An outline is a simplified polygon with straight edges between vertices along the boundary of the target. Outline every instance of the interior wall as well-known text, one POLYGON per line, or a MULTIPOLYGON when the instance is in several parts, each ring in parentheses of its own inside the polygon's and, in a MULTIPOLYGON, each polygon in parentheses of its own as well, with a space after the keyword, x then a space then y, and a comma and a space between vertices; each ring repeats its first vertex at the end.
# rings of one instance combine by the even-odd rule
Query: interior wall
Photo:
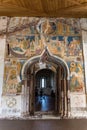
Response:
POLYGON ((13 72, 15 74, 14 79, 17 81, 14 83, 12 81, 12 83, 8 81, 13 80, 11 76, 9 77, 7 75, 6 79, 8 77, 8 80, 6 84, 4 82, 4 89, 3 93, 14 93, 21 93, 21 70, 24 63, 30 58, 34 56, 39 55, 43 52, 45 46, 47 46, 49 50, 51 53, 60 57, 64 60, 65 60, 70 70, 70 91, 73 92, 83 92, 84 90, 84 81, 83 62, 82 43, 82 35, 81 33, 79 19, 70 19, 58 18, 54 19, 38 18, 28 18, 24 17, 20 18, 16 17, 12 17, 14 18, 11 18, 9 23, 8 26, 8 34, 7 41, 9 45, 10 51, 9 50, 9 55, 6 56, 7 60, 9 59, 9 64, 7 65, 6 66, 5 76, 7 72, 7 69, 11 70, 10 72, 10 76, 13 72), (5 87, 9 84, 9 88, 9 89, 6 90, 7 87, 5 87), (12 84, 14 84, 13 87, 14 85, 14 90, 12 90, 12 84), (9 67, 10 65, 11 63, 11 67, 9 67), (16 70, 17 67, 17 72, 16 70), (74 83, 73 81, 74 79, 74 83), (20 91, 19 89, 20 87, 20 91))
MULTIPOLYGON (((6 40, 6 36, 4 36, 0 38, 0 106, 2 106, 1 105, 2 93, 3 80, 4 72, 4 58, 5 50, 6 40)), ((0 113, 1 115, 2 111, 1 107, 0 107, 0 113)))
MULTIPOLYGON (((5 104, 2 103, 1 109, 1 113, 2 113, 13 116, 21 115, 28 112, 28 97, 29 93, 26 91, 28 90, 27 86, 23 86, 22 83, 22 78, 21 71, 23 66, 26 61, 32 57, 37 55, 41 55, 46 45, 52 54, 62 58, 67 64, 69 68, 70 73, 69 80, 70 98, 71 108, 71 112, 74 109, 75 113, 76 108, 81 108, 81 107, 85 108, 86 107, 85 98, 85 87, 84 72, 83 49, 82 40, 82 36, 79 19, 69 18, 71 19, 59 18, 42 18, 16 17, 12 17, 11 19, 7 18, 6 29, 7 27, 6 34, 6 48, 5 53, 4 62, 3 62, 6 66, 2 65, 4 68, 4 79, 2 84, 3 84, 2 100, 5 104), (80 105, 78 107, 78 100, 80 105), (12 102, 12 106, 8 106, 11 104, 12 102)), ((74 111, 73 113, 70 115, 73 116, 74 111)))

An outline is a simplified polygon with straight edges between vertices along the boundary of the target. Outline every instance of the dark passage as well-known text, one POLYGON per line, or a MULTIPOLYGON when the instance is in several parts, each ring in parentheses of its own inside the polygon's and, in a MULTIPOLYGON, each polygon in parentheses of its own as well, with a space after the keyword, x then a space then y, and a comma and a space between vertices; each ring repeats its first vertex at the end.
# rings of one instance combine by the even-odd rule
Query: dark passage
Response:
POLYGON ((57 81, 54 81, 55 75, 56 74, 52 71, 48 69, 43 69, 39 71, 36 73, 36 79, 35 94, 35 111, 47 112, 50 111, 55 111, 55 92, 56 88, 55 83, 57 81))

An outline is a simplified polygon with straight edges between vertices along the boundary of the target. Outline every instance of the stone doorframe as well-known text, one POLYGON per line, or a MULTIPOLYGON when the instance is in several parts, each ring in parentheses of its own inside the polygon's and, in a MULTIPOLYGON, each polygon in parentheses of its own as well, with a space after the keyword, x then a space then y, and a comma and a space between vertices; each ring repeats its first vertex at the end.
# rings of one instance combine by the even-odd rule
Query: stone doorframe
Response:
MULTIPOLYGON (((57 70, 58 76, 59 74, 57 85, 61 87, 58 87, 59 96, 61 97, 59 97, 60 101, 59 99, 60 103, 60 107, 59 105, 60 109, 59 110, 61 117, 67 117, 70 112, 70 104, 69 91, 70 93, 69 88, 69 69, 67 63, 61 58, 50 53, 49 49, 46 47, 42 53, 41 55, 33 57, 26 61, 24 65, 23 66, 21 76, 22 76, 23 86, 24 86, 26 91, 24 91, 24 95, 26 95, 27 90, 30 90, 26 88, 31 88, 29 94, 28 93, 29 100, 30 101, 30 99, 31 95, 32 97, 31 92, 33 92, 34 87, 32 86, 34 86, 34 82, 31 81, 34 81, 33 77, 34 79, 33 73, 34 75, 34 69, 32 69, 30 73, 27 73, 27 70, 32 66, 38 62, 39 64, 39 62, 44 60, 44 62, 46 61, 55 63, 60 68, 58 72, 57 70), (27 85, 27 81, 29 81, 29 86, 27 85), (59 78, 60 77, 62 78, 59 78)), ((28 114, 33 114, 34 109, 33 111, 32 109, 33 101, 31 100, 31 102, 29 102, 27 101, 28 99, 26 98, 26 104, 28 103, 28 110, 25 110, 30 113, 28 114)))

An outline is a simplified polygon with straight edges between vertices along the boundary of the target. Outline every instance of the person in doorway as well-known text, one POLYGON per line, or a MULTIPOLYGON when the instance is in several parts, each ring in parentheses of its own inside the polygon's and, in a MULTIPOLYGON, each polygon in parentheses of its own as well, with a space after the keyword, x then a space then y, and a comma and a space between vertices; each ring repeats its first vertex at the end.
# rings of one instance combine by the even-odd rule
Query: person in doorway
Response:
POLYGON ((42 98, 43 95, 43 91, 41 87, 40 92, 40 97, 42 98))
POLYGON ((53 90, 51 90, 51 96, 54 97, 55 97, 55 94, 53 90))

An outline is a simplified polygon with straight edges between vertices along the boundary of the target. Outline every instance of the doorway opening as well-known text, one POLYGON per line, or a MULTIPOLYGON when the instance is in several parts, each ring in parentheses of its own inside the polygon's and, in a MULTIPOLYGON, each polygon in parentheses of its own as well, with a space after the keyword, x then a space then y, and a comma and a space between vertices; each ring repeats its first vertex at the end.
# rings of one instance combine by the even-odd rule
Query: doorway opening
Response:
MULTIPOLYGON (((34 115, 39 112, 40 113, 42 114, 47 113, 45 114, 52 112, 50 113, 54 115, 54 114, 62 116, 62 117, 67 116, 70 109, 69 108, 69 100, 68 95, 69 89, 68 84, 69 86, 69 70, 67 65, 65 61, 59 57, 57 56, 52 55, 46 47, 44 51, 41 56, 36 56, 28 60, 24 65, 22 69, 23 86, 24 85, 26 89, 26 92, 28 88, 29 92, 29 104, 28 102, 29 106, 28 107, 29 115, 34 115)), ((27 100, 26 101, 27 103, 27 100)))
POLYGON ((36 83, 35 90, 35 111, 47 112, 51 111, 51 112, 53 111, 54 113, 55 109, 55 99, 56 85, 55 74, 52 70, 48 69, 42 69, 38 71, 35 76, 36 83))

